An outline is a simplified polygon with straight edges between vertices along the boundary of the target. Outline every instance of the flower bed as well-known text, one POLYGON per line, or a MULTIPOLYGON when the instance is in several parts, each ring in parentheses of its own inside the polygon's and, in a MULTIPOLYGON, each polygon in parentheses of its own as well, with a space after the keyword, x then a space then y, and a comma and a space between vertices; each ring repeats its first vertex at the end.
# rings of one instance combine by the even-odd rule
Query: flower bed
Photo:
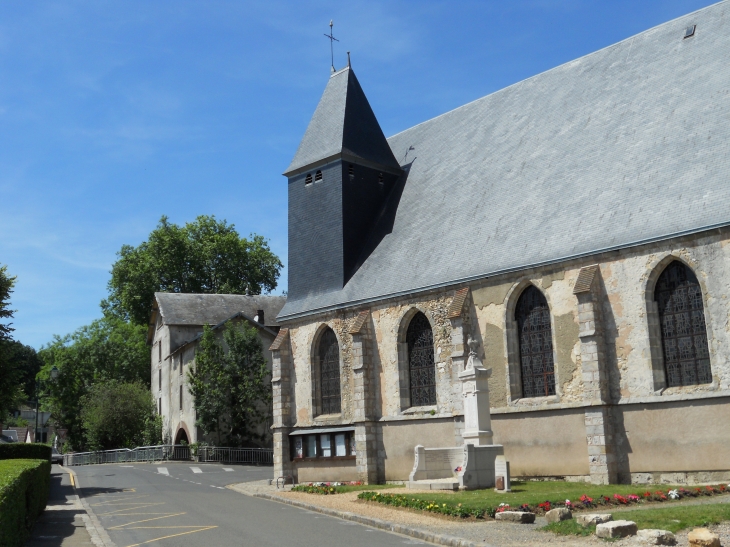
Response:
POLYGON ((573 501, 569 499, 549 500, 535 504, 501 503, 497 505, 485 504, 481 506, 472 502, 467 505, 458 502, 459 494, 453 494, 454 501, 450 502, 442 493, 437 501, 432 495, 415 494, 411 495, 382 493, 366 491, 359 494, 358 499, 368 502, 374 502, 399 507, 403 507, 442 514, 462 518, 478 518, 493 517, 497 513, 505 511, 525 511, 542 514, 555 508, 564 507, 574 511, 593 510, 599 507, 622 506, 652 502, 669 502, 694 497, 719 495, 729 493, 728 485, 720 484, 711 486, 652 491, 648 490, 622 494, 602 495, 591 497, 585 494, 573 501))
MULTIPOLYGON (((463 507, 461 503, 455 505, 445 503, 441 504, 400 494, 382 494, 378 492, 368 491, 358 494, 358 499, 386 504, 397 507, 403 507, 422 510, 462 518, 472 517, 477 518, 484 518, 484 510, 463 507)), ((494 516, 495 509, 489 516, 494 516)))
POLYGON ((354 482, 327 482, 311 483, 304 485, 298 485, 293 487, 290 491, 297 492, 303 492, 312 494, 329 495, 341 493, 356 489, 358 488, 351 488, 364 485, 362 481, 356 481, 354 482))

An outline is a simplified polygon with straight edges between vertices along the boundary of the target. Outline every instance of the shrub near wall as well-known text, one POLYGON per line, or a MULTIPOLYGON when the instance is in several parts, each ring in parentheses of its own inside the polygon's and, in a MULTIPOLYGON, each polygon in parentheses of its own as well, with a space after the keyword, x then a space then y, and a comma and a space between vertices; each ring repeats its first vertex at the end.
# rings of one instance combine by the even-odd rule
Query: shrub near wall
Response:
POLYGON ((30 443, 10 443, 8 444, 0 444, 0 460, 17 459, 42 459, 50 461, 52 450, 50 445, 30 443))
POLYGON ((45 460, 9 459, 0 461, 0 547, 22 547, 25 542, 36 519, 45 508, 49 493, 51 463, 45 460))

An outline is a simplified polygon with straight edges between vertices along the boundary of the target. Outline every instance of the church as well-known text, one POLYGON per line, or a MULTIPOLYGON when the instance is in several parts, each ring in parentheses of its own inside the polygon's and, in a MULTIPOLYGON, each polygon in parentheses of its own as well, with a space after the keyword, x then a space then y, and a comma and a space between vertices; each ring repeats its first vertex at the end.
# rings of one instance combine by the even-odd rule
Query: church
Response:
POLYGON ((296 481, 406 481, 414 465, 414 446, 446 447, 463 444, 464 410, 458 373, 463 372, 471 338, 485 367, 491 370, 489 393, 494 442, 502 445, 513 476, 611 483, 669 482, 679 484, 730 480, 730 98, 730 1, 725 1, 667 23, 513 85, 386 138, 351 66, 333 72, 285 176, 288 181, 289 217, 288 297, 276 320, 281 327, 271 346, 275 477, 290 476, 296 481))

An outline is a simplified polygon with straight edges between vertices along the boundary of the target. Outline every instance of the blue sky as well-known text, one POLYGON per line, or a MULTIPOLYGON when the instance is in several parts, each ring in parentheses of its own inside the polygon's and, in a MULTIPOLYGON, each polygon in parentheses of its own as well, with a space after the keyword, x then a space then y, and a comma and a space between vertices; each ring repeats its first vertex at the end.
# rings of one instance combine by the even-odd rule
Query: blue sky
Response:
MULTIPOLYGON (((353 67, 387 136, 511 84, 715 2, 699 0, 624 0, 600 2, 574 0, 294 2, 196 1, 113 1, 0 2, 0 260, 18 280, 13 298, 15 338, 36 348, 99 317, 111 265, 121 244, 140 244, 164 214, 178 224, 208 213, 235 224, 241 234, 262 233, 285 263, 287 252, 287 198, 283 172, 294 153, 329 76, 328 22, 335 19, 335 66, 343 67, 350 49, 353 67)), ((276 293, 287 289, 285 270, 276 293)))

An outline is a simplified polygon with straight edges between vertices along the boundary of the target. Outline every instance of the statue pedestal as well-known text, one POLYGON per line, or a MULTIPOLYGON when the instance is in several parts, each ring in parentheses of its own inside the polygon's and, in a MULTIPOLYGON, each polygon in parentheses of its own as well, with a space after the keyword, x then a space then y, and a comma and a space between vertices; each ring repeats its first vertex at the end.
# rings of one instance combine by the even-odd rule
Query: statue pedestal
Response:
MULTIPOLYGON (((485 369, 477 359, 475 365, 459 373, 458 377, 462 382, 462 391, 464 410, 465 429, 462 434, 465 444, 471 444, 477 446, 493 445, 493 434, 491 430, 491 423, 488 381, 491 375, 491 370, 485 369)), ((472 363, 471 355, 468 363, 472 363)))
POLYGON ((414 467, 409 477, 408 488, 431 490, 469 490, 495 487, 496 483, 495 464, 497 457, 503 457, 503 445, 476 446, 469 443, 459 447, 435 448, 426 448, 421 445, 415 446, 415 458, 414 467))
MULTIPOLYGON (((470 338, 469 345, 471 349, 465 370, 458 374, 462 387, 465 427, 462 436, 465 443, 460 447, 436 448, 426 448, 421 445, 415 446, 415 459, 414 466, 409 478, 408 487, 413 488, 439 490, 493 488, 496 482, 495 461, 498 457, 504 461, 503 445, 494 445, 491 424, 488 381, 492 371, 484 368, 476 353, 476 342, 470 338)), ((500 470, 500 477, 508 482, 508 472, 500 470)))

